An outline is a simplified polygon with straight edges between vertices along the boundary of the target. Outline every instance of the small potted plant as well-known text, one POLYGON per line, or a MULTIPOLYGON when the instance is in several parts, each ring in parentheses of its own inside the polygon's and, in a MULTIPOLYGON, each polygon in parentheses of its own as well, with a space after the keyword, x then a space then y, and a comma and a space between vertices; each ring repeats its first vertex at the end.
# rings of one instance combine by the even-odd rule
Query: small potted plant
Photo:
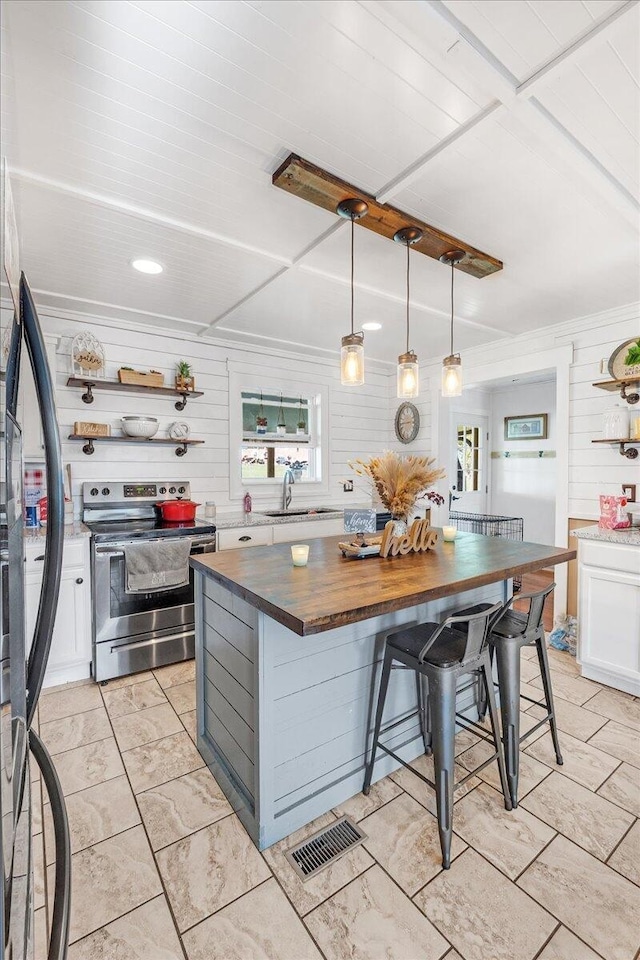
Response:
POLYGON ((303 407, 303 403, 302 398, 300 398, 297 424, 296 433, 299 435, 305 435, 307 432, 307 426, 304 414, 303 407))
POLYGON ((193 391, 195 388, 195 379, 192 373, 191 364, 184 360, 177 361, 175 383, 177 390, 184 391, 193 391))
POLYGON ((263 396, 261 391, 260 396, 260 403, 257 415, 256 416, 256 434, 266 434, 268 421, 264 413, 263 400, 263 396))

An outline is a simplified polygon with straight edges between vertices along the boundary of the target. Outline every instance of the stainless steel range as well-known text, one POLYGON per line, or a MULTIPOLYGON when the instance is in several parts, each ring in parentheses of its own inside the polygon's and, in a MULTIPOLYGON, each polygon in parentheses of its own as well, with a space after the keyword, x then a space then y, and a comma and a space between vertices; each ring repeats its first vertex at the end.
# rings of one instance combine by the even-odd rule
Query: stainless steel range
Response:
POLYGON ((166 538, 187 537, 191 540, 190 555, 212 552, 216 550, 215 525, 196 520, 188 523, 168 523, 162 520, 155 504, 162 500, 190 499, 190 484, 182 481, 124 483, 119 481, 83 484, 83 520, 91 530, 93 631, 93 676, 99 682, 135 672, 192 658, 194 654, 193 572, 189 568, 189 582, 185 585, 144 593, 128 591, 125 549, 129 544, 144 542, 161 544, 166 538))

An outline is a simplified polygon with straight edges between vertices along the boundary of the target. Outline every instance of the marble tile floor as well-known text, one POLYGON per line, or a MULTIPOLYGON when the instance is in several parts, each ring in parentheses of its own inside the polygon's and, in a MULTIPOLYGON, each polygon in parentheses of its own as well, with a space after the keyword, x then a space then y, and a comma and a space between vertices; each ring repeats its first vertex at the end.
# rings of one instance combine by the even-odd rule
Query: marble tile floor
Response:
MULTIPOLYGON (((551 662, 565 764, 557 768, 547 732, 523 744, 519 809, 506 813, 493 764, 471 780, 456 799, 451 870, 442 871, 433 796, 413 774, 403 769, 375 784, 368 798, 360 794, 262 854, 255 848, 195 747, 195 687, 193 662, 125 678, 101 687, 89 682, 46 691, 39 702, 39 729, 53 756, 65 791, 72 838, 72 909, 69 960, 620 960, 638 958, 640 934, 640 700, 576 677, 575 660, 554 650, 551 662), (361 823, 368 840, 307 883, 300 882, 283 856, 284 849, 345 812, 361 823)), ((38 857, 36 960, 46 957, 43 885, 53 880, 52 825, 46 796, 34 780, 34 832, 44 854, 38 857)), ((484 744, 464 732, 456 749, 461 774, 483 759, 484 744)), ((523 699, 522 730, 540 712, 523 699)), ((538 692, 532 661, 525 669, 527 690, 538 692)))

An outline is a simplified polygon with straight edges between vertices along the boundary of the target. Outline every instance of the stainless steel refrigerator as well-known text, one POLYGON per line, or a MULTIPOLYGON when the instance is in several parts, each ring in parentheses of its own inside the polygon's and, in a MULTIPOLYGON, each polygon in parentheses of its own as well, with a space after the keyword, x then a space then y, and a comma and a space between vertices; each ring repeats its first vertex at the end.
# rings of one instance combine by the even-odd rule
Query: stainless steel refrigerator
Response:
POLYGON ((48 960, 66 959, 69 927, 71 854, 67 818, 61 787, 49 754, 32 726, 47 664, 59 594, 64 530, 64 486, 59 433, 55 411, 54 387, 34 301, 23 273, 19 285, 19 310, 2 312, 0 327, 0 461, 1 673, 0 716, 0 798, 2 878, 0 957, 4 960, 31 960, 34 955, 34 935, 31 778, 30 763, 37 763, 50 800, 55 834, 55 883, 47 910, 48 960), (33 638, 25 637, 24 580, 23 464, 20 421, 21 413, 20 369, 22 352, 26 351, 33 373, 44 439, 48 508, 42 587, 33 638))

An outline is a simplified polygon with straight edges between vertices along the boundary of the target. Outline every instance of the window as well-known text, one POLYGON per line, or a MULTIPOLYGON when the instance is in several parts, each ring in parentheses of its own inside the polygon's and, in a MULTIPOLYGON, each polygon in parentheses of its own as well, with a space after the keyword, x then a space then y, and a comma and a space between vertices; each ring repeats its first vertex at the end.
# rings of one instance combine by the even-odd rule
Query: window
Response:
POLYGON ((325 425, 328 419, 328 386, 291 378, 277 377, 235 363, 229 370, 229 425, 230 495, 232 499, 241 499, 248 487, 255 496, 272 499, 287 469, 291 469, 296 483, 313 485, 313 496, 328 493, 329 460, 325 425))
POLYGON ((292 469, 296 482, 319 479, 319 471, 312 442, 313 438, 313 425, 312 420, 315 409, 314 400, 307 397, 276 396, 254 391, 243 391, 241 395, 242 421, 241 480, 256 480, 281 479, 286 469, 292 469))
POLYGON ((457 429, 457 473, 456 484, 459 492, 475 492, 480 491, 482 482, 481 471, 481 455, 482 433, 479 426, 463 425, 458 424, 457 429))

